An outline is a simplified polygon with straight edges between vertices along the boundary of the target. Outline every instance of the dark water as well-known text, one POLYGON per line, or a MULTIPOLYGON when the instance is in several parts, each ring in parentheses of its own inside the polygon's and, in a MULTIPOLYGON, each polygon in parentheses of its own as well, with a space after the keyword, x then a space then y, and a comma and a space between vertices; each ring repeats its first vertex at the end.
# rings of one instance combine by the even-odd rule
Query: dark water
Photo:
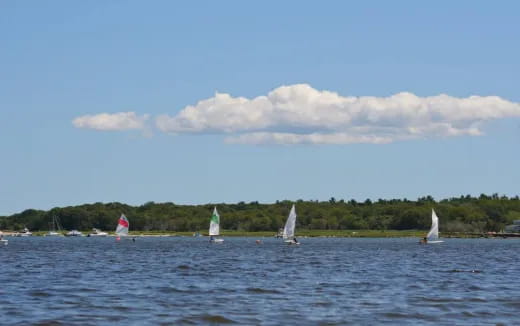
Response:
POLYGON ((285 324, 314 325, 322 324, 477 325, 513 324, 520 323, 519 240, 500 240, 448 239, 443 244, 423 246, 416 244, 417 239, 332 239, 316 238, 300 239, 303 243, 298 247, 283 245, 280 240, 264 238, 262 245, 256 245, 254 238, 227 238, 224 244, 209 245, 206 238, 138 238, 136 242, 124 241, 118 243, 112 238, 10 238, 8 246, 0 248, 0 324, 83 325, 115 324, 128 325, 189 324, 216 324, 225 323, 274 325, 285 324))

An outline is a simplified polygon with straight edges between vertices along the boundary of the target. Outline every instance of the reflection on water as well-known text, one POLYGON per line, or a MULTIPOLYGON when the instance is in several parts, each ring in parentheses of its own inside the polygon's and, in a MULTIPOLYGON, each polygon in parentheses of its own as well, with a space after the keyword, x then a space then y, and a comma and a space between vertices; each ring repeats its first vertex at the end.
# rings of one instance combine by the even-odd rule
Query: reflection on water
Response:
POLYGON ((302 239, 303 244, 297 247, 284 245, 279 239, 265 238, 259 246, 253 238, 227 238, 223 244, 211 245, 203 238, 138 238, 136 242, 126 241, 117 242, 112 238, 34 238, 11 238, 8 246, 0 247, 0 308, 1 324, 38 324, 89 325, 112 323, 129 325, 156 324, 225 324, 229 323, 274 325, 285 324, 369 324, 376 323, 403 324, 450 324, 467 325, 517 322, 520 305, 520 284, 516 281, 520 271, 518 260, 520 240, 452 239, 437 245, 417 245, 417 239, 366 239, 314 238, 302 239))

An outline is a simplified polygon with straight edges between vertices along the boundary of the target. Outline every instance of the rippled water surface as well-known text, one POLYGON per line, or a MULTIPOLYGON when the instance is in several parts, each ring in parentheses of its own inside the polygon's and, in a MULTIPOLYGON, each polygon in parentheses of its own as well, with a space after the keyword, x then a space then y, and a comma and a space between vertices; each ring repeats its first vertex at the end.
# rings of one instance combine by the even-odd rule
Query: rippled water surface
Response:
POLYGON ((168 238, 137 238, 136 242, 128 241, 117 242, 112 238, 10 238, 8 246, 0 248, 0 324, 98 325, 103 324, 139 325, 176 324, 210 324, 231 323, 261 325, 296 324, 304 325, 327 324, 425 324, 438 325, 513 324, 520 321, 520 265, 519 260, 520 240, 464 239, 448 239, 441 244, 423 246, 416 243, 418 239, 371 239, 313 238, 301 239, 302 245, 297 247, 284 245, 278 239, 264 238, 259 246, 253 238, 227 238, 223 244, 210 245, 205 238, 174 237, 168 238))

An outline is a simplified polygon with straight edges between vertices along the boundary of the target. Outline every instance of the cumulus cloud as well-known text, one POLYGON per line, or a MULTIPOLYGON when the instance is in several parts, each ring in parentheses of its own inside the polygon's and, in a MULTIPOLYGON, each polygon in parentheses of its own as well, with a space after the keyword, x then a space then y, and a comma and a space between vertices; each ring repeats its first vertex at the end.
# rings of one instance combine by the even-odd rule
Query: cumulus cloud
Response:
POLYGON ((92 115, 86 115, 75 118, 72 122, 75 127, 107 131, 116 131, 138 129, 145 129, 145 123, 149 116, 147 115, 138 116, 135 112, 120 112, 115 114, 104 113, 92 115))
POLYGON ((495 119, 520 116, 520 104, 511 102, 496 96, 472 96, 465 98, 456 98, 444 94, 428 97, 420 97, 408 92, 403 92, 387 97, 378 97, 366 96, 360 97, 342 96, 334 92, 317 90, 306 84, 297 84, 277 88, 266 95, 251 99, 219 93, 192 106, 188 106, 173 116, 163 115, 156 118, 156 127, 162 131, 172 133, 219 133, 227 135, 226 142, 231 143, 258 144, 268 143, 283 144, 334 144, 367 143, 381 144, 401 140, 434 137, 447 137, 465 135, 473 136, 482 134, 480 127, 483 122, 495 119))

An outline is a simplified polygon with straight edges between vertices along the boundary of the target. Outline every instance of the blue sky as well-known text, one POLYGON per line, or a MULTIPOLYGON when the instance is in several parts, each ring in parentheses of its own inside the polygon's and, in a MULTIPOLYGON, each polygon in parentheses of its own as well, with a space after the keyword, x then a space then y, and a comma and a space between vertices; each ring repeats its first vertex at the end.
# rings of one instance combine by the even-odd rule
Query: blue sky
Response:
POLYGON ((413 198, 430 194, 438 199, 464 194, 497 193, 509 195, 519 194, 520 89, 520 38, 519 3, 515 1, 439 1, 433 2, 401 1, 326 2, 308 1, 222 1, 13 1, 0 1, 0 214, 10 214, 29 208, 47 209, 57 206, 116 201, 139 205, 148 201, 188 204, 224 202, 343 198, 413 198), (138 126, 132 129, 114 114, 132 112, 138 126), (329 91, 338 94, 332 103, 325 99, 329 91), (205 99, 215 100, 208 106, 196 104, 205 99), (424 117, 417 114, 418 107, 427 109, 424 117), (102 115, 117 126, 108 128, 102 115), (289 108, 280 106, 279 100, 287 101, 289 108), (189 105, 198 117, 187 114, 189 105), (243 96, 245 105, 234 103, 243 96), (216 92, 230 95, 226 98, 216 96, 216 92), (344 112, 348 113, 344 121, 338 117, 344 112), (390 96, 405 92, 397 99, 390 96))

